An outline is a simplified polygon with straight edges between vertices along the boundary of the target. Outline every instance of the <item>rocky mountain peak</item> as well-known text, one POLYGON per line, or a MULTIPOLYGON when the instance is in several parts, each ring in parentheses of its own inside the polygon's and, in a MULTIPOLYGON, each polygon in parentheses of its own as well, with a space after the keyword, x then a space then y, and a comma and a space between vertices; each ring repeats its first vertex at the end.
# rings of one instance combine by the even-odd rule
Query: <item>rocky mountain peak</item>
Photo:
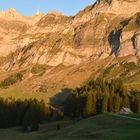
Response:
POLYGON ((52 15, 59 16, 64 16, 63 13, 62 13, 58 11, 52 11, 48 13, 48 15, 52 15))
MULTIPOLYGON (((139 47, 136 42, 139 40, 139 26, 140 20, 138 15, 137 18, 137 23, 134 15, 139 12, 140 2, 139 0, 98 0, 92 5, 87 7, 83 10, 79 12, 76 16, 72 17, 66 17, 61 13, 57 11, 51 11, 46 15, 38 11, 34 16, 30 17, 25 17, 21 15, 14 9, 10 9, 7 11, 0 13, 8 21, 4 22, 1 18, 1 29, 4 33, 1 36, 5 35, 4 39, 9 39, 9 50, 15 45, 22 46, 26 51, 19 50, 18 59, 16 64, 22 66, 18 60, 25 60, 22 64, 30 65, 31 63, 35 63, 44 64, 52 66, 56 66, 60 64, 70 65, 82 63, 90 59, 102 59, 108 57, 110 54, 118 56, 126 56, 130 54, 135 55, 140 54, 139 47), (39 52, 37 48, 36 50, 37 43, 40 50, 39 52), (15 19, 21 22, 15 22, 15 19), (5 34, 7 32, 13 35, 5 34), (128 52, 126 47, 129 47, 128 52), (16 36, 13 40, 14 34, 16 36), (13 19, 10 21, 9 19, 13 19), (16 30, 17 34, 15 34, 16 30)), ((2 44, 0 52, 4 53, 5 46, 2 44)), ((7 40, 5 41, 1 40, 2 43, 7 45, 7 40)), ((10 50, 8 52, 5 56, 9 56, 10 50)), ((18 47, 14 47, 15 51, 18 47)))
POLYGON ((34 90, 38 90, 42 87, 37 87, 40 85, 44 87, 44 83, 46 83, 45 88, 52 90, 54 85, 58 85, 58 89, 67 85, 71 85, 75 81, 79 84, 83 83, 85 79, 80 79, 81 78, 85 77, 86 80, 95 69, 99 69, 104 68, 108 65, 112 64, 113 60, 116 64, 119 58, 128 62, 132 61, 136 62, 140 57, 140 0, 98 0, 92 5, 87 7, 79 12, 76 16, 70 17, 65 17, 62 13, 55 11, 50 12, 46 15, 39 12, 31 17, 26 17, 19 14, 14 8, 0 13, 0 59, 0 68, 4 71, 14 71, 27 69, 25 76, 28 79, 35 76, 40 76, 36 83, 30 84, 34 87, 38 88, 34 90), (37 69, 37 74, 30 71, 35 64, 35 72, 37 69), (65 79, 66 75, 70 77, 65 79), (54 75, 54 80, 51 79, 54 75), (76 77, 72 80, 67 80, 76 77), (76 81, 79 77, 80 80, 76 81), (65 71, 61 71, 62 68, 65 71), (89 70, 89 76, 87 73, 89 70), (60 82, 65 80, 66 82, 60 82), (42 82, 40 83, 41 78, 42 82))
POLYGON ((134 15, 135 14, 140 11, 140 0, 98 0, 92 5, 87 7, 83 10, 79 12, 76 16, 76 21, 74 22, 84 22, 82 21, 86 22, 94 18, 95 18, 95 16, 102 14, 113 14, 124 17, 130 17, 134 15))
POLYGON ((17 9, 11 8, 9 10, 0 12, 0 17, 5 18, 19 18, 17 17, 22 16, 15 10, 17 9))
POLYGON ((97 0, 97 3, 102 3, 102 2, 110 4, 117 1, 120 2, 136 2, 140 0, 97 0))
POLYGON ((16 9, 12 8, 10 8, 10 9, 6 11, 10 14, 16 14, 17 13, 16 9))
POLYGON ((97 10, 99 10, 103 12, 115 13, 116 14, 126 14, 124 15, 128 14, 132 14, 130 15, 134 14, 139 11, 140 0, 139 2, 139 0, 97 0, 96 5, 97 10))
POLYGON ((111 4, 113 0, 97 0, 97 3, 106 3, 111 4))

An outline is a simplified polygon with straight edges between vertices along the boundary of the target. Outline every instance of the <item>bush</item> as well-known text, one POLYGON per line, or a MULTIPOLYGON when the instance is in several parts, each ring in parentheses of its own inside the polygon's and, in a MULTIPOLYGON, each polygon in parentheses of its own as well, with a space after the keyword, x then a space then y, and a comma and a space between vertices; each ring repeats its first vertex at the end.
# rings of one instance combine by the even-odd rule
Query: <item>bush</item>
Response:
POLYGON ((140 13, 137 14, 136 22, 139 27, 140 24, 140 13))
POLYGON ((9 77, 4 80, 0 82, 0 88, 6 88, 18 82, 18 81, 22 81, 23 76, 22 73, 17 73, 17 74, 9 76, 9 77))
POLYGON ((44 65, 36 64, 36 65, 32 67, 31 72, 33 74, 37 74, 44 73, 46 69, 46 66, 44 65))
POLYGON ((129 62, 131 63, 126 63, 123 65, 125 69, 126 68, 128 70, 133 70, 138 69, 138 66, 133 62, 129 62))
POLYGON ((34 44, 32 43, 28 45, 22 49, 23 54, 24 54, 28 51, 32 49, 34 44))

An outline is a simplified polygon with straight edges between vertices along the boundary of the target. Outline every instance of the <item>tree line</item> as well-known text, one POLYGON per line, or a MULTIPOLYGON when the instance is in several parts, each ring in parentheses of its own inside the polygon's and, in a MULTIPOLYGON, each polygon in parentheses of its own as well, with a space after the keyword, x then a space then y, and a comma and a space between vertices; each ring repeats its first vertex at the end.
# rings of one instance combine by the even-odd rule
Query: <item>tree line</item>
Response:
MULTIPOLYGON (((24 130, 28 130, 30 126, 31 131, 33 131, 38 130, 39 126, 39 123, 41 123, 44 121, 50 120, 53 116, 54 110, 49 105, 45 105, 45 103, 42 99, 42 101, 38 101, 37 99, 27 99, 23 101, 21 100, 16 100, 11 98, 7 99, 0 98, 0 128, 4 128, 16 126, 22 126, 24 130)), ((59 115, 58 113, 57 115, 59 115)))
POLYGON ((101 78, 99 79, 90 81, 83 86, 72 91, 72 93, 66 100, 64 104, 64 109, 65 115, 72 117, 84 117, 89 116, 93 114, 98 114, 107 112, 111 112, 118 113, 122 107, 130 108, 133 112, 138 113, 140 113, 140 92, 138 91, 130 90, 130 91, 125 88, 122 81, 119 79, 108 81, 101 78))
MULTIPOLYGON (((108 81, 105 80, 100 78, 96 80, 92 80, 88 82, 83 86, 74 90, 72 90, 71 94, 68 96, 63 105, 64 107, 64 115, 73 118, 80 118, 89 116, 94 114, 98 114, 107 112, 111 112, 118 113, 122 107, 130 108, 133 112, 138 113, 140 113, 140 92, 132 90, 127 90, 123 84, 123 82, 119 79, 108 81)), ((29 130, 33 131, 38 130, 39 126, 39 124, 45 121, 51 121, 49 120, 59 119, 63 117, 63 111, 59 109, 55 109, 49 105, 46 105, 44 101, 39 101, 36 99, 16 100, 12 98, 5 99, 1 98, 0 99, 0 128, 4 128, 16 126, 22 126, 24 130, 29 130)))

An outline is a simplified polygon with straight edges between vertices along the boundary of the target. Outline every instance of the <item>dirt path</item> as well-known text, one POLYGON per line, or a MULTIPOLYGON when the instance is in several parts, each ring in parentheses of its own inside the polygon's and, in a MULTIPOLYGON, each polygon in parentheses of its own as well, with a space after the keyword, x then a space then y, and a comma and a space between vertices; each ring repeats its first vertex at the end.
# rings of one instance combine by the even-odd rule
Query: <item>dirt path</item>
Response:
POLYGON ((127 116, 119 115, 120 114, 107 113, 109 115, 118 117, 123 118, 129 119, 133 120, 138 121, 140 122, 140 119, 139 118, 135 118, 127 116))

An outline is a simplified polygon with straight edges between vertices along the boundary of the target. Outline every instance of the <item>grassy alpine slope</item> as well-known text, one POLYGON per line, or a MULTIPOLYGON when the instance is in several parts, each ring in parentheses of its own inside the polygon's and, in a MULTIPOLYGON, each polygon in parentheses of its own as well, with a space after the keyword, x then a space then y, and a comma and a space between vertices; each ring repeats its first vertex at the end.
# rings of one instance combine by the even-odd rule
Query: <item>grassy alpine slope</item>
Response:
MULTIPOLYGON (((111 114, 101 114, 91 118, 85 119, 76 123, 64 121, 59 121, 61 128, 59 131, 56 131, 56 124, 58 124, 58 122, 53 122, 48 124, 44 124, 41 128, 40 131, 33 133, 24 133, 18 130, 18 128, 0 129, 0 136, 1 140, 12 140, 10 139, 19 140, 26 140, 24 139, 33 140, 45 140, 43 139, 52 140, 75 140, 79 139, 84 140, 130 140, 137 140, 140 136, 140 121, 133 120, 128 118, 119 117, 110 115, 111 114)), ((140 116, 138 115, 132 115, 130 116, 136 118, 134 117, 140 118, 140 116)))

